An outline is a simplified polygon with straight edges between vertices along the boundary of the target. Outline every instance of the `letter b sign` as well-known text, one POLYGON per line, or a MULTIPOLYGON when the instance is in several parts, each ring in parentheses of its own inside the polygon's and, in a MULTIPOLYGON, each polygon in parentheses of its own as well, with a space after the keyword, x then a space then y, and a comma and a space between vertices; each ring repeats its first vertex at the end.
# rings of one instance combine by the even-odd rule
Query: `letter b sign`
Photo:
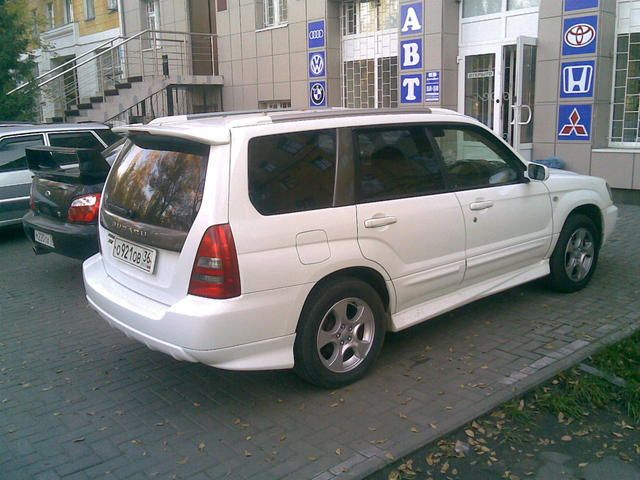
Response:
POLYGON ((422 69, 423 63, 422 59, 423 53, 423 43, 421 38, 417 38, 400 42, 401 70, 407 70, 422 69))

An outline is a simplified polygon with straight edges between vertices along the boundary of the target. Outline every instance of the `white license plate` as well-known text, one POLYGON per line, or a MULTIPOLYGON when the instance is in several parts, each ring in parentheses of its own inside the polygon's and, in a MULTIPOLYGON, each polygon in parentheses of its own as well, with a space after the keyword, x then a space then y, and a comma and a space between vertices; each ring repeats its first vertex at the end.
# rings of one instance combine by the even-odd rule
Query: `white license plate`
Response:
POLYGON ((49 247, 54 248, 54 243, 52 235, 36 230, 34 230, 34 238, 36 242, 40 243, 49 247))
POLYGON ((157 250, 148 248, 127 241, 117 237, 113 240, 113 247, 112 251, 113 257, 125 263, 151 274, 154 272, 157 250))

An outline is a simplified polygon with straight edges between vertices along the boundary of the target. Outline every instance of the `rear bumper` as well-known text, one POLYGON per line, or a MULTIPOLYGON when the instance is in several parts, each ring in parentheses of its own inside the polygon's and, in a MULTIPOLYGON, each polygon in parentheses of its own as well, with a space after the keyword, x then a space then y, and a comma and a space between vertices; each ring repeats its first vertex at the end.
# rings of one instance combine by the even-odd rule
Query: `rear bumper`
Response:
POLYGON ((214 300, 187 295, 174 305, 168 306, 143 296, 123 286, 107 275, 101 260, 101 255, 96 255, 83 262, 83 275, 88 303, 111 325, 150 348, 167 354, 178 360, 197 362, 220 368, 234 370, 264 370, 293 368, 293 346, 295 338, 295 327, 290 327, 291 315, 295 315, 294 326, 299 314, 294 305, 297 297, 306 298, 305 287, 295 287, 246 295, 227 300, 214 300))
POLYGON ((30 211, 22 219, 23 228, 29 240, 40 249, 46 251, 60 254, 65 256, 83 260, 97 253, 99 249, 98 242, 98 228, 97 224, 72 224, 37 215, 30 211), (35 241, 34 236, 34 229, 52 235, 54 248, 49 247, 35 241))

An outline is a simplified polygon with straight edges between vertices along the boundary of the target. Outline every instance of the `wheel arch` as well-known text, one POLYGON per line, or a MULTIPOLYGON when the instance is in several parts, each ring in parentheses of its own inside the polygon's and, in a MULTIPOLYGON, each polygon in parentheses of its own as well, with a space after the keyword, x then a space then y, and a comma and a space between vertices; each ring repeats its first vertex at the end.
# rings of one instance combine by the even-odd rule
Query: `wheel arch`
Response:
POLYGON ((326 275, 315 284, 308 294, 303 305, 296 329, 296 332, 300 327, 302 318, 309 304, 310 300, 316 292, 329 282, 339 278, 354 278, 362 281, 368 284, 377 292, 381 299, 388 316, 387 321, 387 328, 389 325, 392 294, 387 287, 387 283, 381 273, 373 268, 364 266, 351 267, 343 268, 326 275))
POLYGON ((587 203, 573 208, 566 217, 565 222, 571 216, 580 214, 585 216, 591 219, 594 223, 597 229, 598 239, 598 246, 602 245, 603 237, 604 233, 603 218, 601 209, 596 205, 591 203, 587 203))

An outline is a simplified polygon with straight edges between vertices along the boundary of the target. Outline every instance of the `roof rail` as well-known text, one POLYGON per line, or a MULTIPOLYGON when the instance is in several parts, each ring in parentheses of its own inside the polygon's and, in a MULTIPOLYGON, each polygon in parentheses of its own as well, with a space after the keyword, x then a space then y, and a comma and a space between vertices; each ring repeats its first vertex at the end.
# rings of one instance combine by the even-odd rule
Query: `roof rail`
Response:
POLYGON ((315 110, 311 109, 295 111, 277 110, 272 118, 273 123, 281 122, 312 119, 319 118, 336 118, 350 116, 398 115, 399 114, 431 114, 432 111, 430 107, 417 108, 349 108, 336 107, 336 108, 321 109, 315 110))

